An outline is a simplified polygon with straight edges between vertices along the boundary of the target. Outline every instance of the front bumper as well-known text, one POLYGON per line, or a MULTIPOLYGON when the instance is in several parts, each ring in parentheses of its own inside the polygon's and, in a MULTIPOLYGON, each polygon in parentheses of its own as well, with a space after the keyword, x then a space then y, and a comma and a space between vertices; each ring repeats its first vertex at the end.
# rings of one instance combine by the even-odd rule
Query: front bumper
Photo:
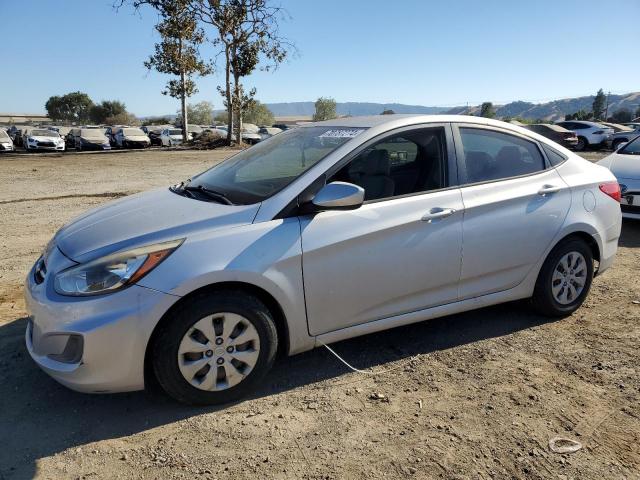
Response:
POLYGON ((27 276, 25 287, 25 300, 30 319, 25 335, 26 346, 31 356, 38 366, 57 381, 74 390, 90 393, 100 393, 139 390, 144 388, 144 359, 148 340, 159 319, 179 297, 136 285, 115 293, 88 297, 67 297, 57 294, 53 288, 52 274, 47 273, 42 283, 37 284, 35 266, 27 276), (55 360, 63 355, 69 336, 80 337, 80 355, 70 363, 55 360))

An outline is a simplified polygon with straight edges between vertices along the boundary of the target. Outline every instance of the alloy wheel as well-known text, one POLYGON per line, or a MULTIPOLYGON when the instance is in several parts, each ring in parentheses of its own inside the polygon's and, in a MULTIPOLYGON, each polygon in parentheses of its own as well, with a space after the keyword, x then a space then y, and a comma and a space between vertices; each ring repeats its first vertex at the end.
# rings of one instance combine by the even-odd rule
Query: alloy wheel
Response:
POLYGON ((225 312, 207 316, 199 320, 188 329, 179 346, 177 360, 180 371, 185 380, 198 389, 208 391, 216 391, 225 390, 238 384, 247 377, 256 365, 260 349, 260 342, 258 332, 252 323, 247 318, 234 313, 225 312))
POLYGON ((551 286, 553 296, 556 301, 563 305, 568 305, 575 301, 581 294, 586 284, 587 268, 586 260, 582 254, 575 251, 573 251, 566 254, 560 259, 553 272, 551 286))

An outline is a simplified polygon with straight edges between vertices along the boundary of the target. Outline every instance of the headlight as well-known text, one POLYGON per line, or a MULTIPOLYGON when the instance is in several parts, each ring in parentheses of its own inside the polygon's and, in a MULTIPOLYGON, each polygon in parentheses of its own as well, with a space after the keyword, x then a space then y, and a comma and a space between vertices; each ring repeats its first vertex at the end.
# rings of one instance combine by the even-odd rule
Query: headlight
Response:
POLYGON ((84 264, 78 265, 58 273, 55 277, 54 288, 60 295, 83 296, 107 293, 124 287, 138 281, 157 266, 173 252, 184 241, 182 239, 151 245, 109 255, 84 264))
POLYGON ((28 138, 28 142, 35 143, 37 142, 37 140, 33 138, 28 138))

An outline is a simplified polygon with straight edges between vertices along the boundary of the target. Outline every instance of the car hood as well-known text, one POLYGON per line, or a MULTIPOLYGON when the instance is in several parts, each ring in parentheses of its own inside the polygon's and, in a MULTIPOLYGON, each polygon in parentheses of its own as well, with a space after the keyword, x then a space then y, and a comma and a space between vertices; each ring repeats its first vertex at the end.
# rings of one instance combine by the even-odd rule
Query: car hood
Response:
POLYGON ((615 153, 603 159, 598 164, 610 169, 617 179, 640 179, 640 156, 636 155, 626 155, 615 153))
POLYGON ((59 141, 59 138, 54 137, 40 136, 33 136, 29 135, 27 138, 41 142, 45 142, 49 141, 54 142, 59 141))
POLYGON ((125 139, 129 141, 133 141, 144 142, 149 141, 149 140, 147 136, 133 135, 124 135, 124 139, 125 139))
POLYGON ((166 188, 163 188, 122 198, 87 212, 61 228, 54 238, 54 242, 67 257, 81 263, 121 250, 186 237, 199 231, 244 225, 252 223, 260 204, 231 206, 212 202, 201 201, 179 195, 166 188))
POLYGON ((83 136, 79 137, 84 141, 90 143, 102 144, 103 143, 108 143, 108 139, 105 137, 101 138, 89 137, 81 137, 83 136))

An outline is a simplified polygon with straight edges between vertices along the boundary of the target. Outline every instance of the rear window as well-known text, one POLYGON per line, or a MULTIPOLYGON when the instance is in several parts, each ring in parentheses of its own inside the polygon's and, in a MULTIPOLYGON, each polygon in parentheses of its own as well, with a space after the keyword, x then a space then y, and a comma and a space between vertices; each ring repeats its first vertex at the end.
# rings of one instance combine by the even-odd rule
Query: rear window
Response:
POLYGON ((554 167, 564 162, 567 158, 567 157, 558 152, 554 149, 548 146, 543 144, 542 147, 550 163, 554 167))

